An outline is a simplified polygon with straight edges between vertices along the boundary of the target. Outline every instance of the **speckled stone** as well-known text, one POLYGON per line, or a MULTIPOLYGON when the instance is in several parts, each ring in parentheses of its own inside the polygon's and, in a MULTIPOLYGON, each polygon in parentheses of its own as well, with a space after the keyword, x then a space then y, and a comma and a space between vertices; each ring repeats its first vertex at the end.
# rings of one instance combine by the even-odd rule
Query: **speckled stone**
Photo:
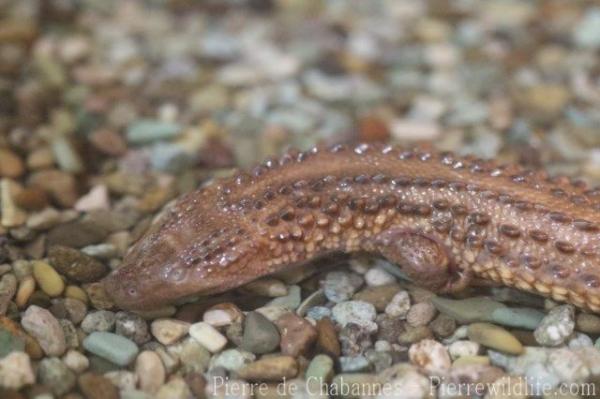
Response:
POLYGON ((327 274, 323 284, 323 288, 326 298, 332 302, 338 303, 349 300, 363 283, 363 281, 361 277, 355 274, 341 271, 335 271, 327 274))
POLYGON ((429 339, 424 339, 417 343, 412 345, 409 350, 409 355, 411 362, 419 367, 429 374, 434 375, 442 375, 447 372, 451 365, 450 357, 446 348, 441 344, 436 341, 429 339))
POLYGON ((134 313, 119 311, 121 312, 116 313, 115 324, 115 332, 120 335, 130 339, 137 344, 140 345, 148 342, 151 338, 149 331, 147 322, 140 316, 134 313))
POLYGON ((83 331, 89 334, 95 331, 112 331, 114 327, 116 318, 115 313, 110 311, 104 310, 100 310, 91 312, 86 315, 81 324, 81 327, 83 331))
POLYGON ((65 394, 71 390, 76 384, 76 376, 60 359, 53 357, 49 357, 42 360, 39 364, 37 372, 40 384, 41 383, 49 386, 54 394, 60 396, 65 394))
POLYGON ((33 384, 35 381, 35 377, 29 357, 26 353, 19 351, 14 351, 0 359, 0 387, 2 388, 18 390, 27 385, 33 384))
POLYGON ((369 303, 361 301, 347 301, 336 304, 332 311, 333 320, 342 326, 342 327, 351 322, 356 324, 370 331, 374 332, 377 330, 377 326, 374 322, 376 315, 376 311, 373 305, 369 303))
POLYGON ((78 250, 64 246, 55 245, 51 247, 48 252, 49 261, 60 273, 80 283, 87 283, 96 281, 106 274, 109 270, 102 263, 78 250))
POLYGON ((281 338, 280 346, 282 354, 296 357, 302 354, 306 354, 316 340, 317 338, 317 330, 313 325, 303 318, 295 314, 290 312, 277 319, 275 323, 279 330, 281 338))
POLYGON ((544 317, 534 332, 535 339, 539 344, 549 346, 556 346, 561 344, 571 335, 574 330, 575 326, 574 308, 570 305, 562 305, 554 308, 544 317))
POLYGON ((23 328, 36 339, 46 354, 50 356, 59 356, 63 354, 67 347, 64 332, 58 320, 47 310, 32 304, 26 311, 21 321, 23 328))

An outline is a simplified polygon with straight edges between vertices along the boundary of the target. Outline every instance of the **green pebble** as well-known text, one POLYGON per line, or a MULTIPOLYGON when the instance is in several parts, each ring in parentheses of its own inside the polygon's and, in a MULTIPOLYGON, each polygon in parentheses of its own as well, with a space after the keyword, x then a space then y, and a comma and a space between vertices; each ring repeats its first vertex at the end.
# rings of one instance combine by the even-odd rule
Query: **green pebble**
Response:
POLYGON ((269 302, 266 306, 276 306, 285 308, 291 310, 295 310, 300 306, 301 302, 301 291, 300 287, 296 285, 289 286, 288 294, 285 296, 275 298, 269 302))
POLYGON ((137 355, 139 350, 136 344, 132 341, 126 338, 116 334, 107 332, 94 332, 84 339, 83 346, 86 350, 107 360, 113 363, 121 366, 125 366, 131 363, 137 355))
POLYGON ((460 300, 454 300, 436 296, 431 299, 432 302, 438 311, 447 315, 461 323, 469 323, 479 321, 493 321, 491 317, 495 310, 507 307, 503 304, 485 297, 477 297, 460 300))
POLYGON ((5 330, 0 328, 0 358, 3 358, 10 353, 14 351, 24 351, 25 345, 24 341, 5 330))
POLYGON ((524 348, 517 338, 505 329, 489 323, 474 323, 468 326, 468 335, 469 339, 482 345, 508 354, 519 355, 524 352, 524 348))
POLYGON ((128 128, 126 136, 128 141, 135 144, 141 144, 161 140, 169 139, 175 137, 181 130, 181 126, 174 123, 155 120, 139 120, 132 123, 128 128))
POLYGON ((530 330, 535 330, 545 315, 544 313, 532 308, 510 308, 499 308, 493 311, 491 316, 492 322, 505 326, 519 328, 530 330))
POLYGON ((332 359, 328 356, 323 354, 319 354, 313 358, 309 364, 307 369, 305 373, 305 378, 307 382, 314 381, 322 384, 328 382, 332 378, 334 370, 334 364, 332 359))

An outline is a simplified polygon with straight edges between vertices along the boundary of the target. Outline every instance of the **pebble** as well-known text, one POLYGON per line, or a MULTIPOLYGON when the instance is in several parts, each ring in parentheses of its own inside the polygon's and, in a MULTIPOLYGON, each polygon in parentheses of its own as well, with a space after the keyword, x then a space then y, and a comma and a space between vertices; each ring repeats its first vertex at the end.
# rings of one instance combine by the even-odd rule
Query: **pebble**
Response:
POLYGON ((434 338, 431 329, 427 326, 422 326, 414 327, 406 325, 403 332, 396 336, 396 341, 403 345, 412 344, 424 339, 429 338, 434 338))
POLYGON ((189 323, 174 319, 157 319, 151 322, 151 333, 162 345, 170 345, 176 342, 186 335, 187 335, 190 327, 189 323))
POLYGON ((385 313, 389 316, 395 318, 405 318, 410 308, 410 299, 409 295, 407 291, 402 290, 396 293, 385 309, 385 313))
POLYGON ((290 356, 279 356, 275 355, 273 356, 265 357, 257 361, 250 363, 237 371, 238 376, 243 379, 249 381, 258 381, 263 382, 267 381, 276 382, 286 379, 294 378, 298 372, 298 365, 295 359, 290 356))
POLYGON ((480 344, 476 342, 472 341, 462 340, 458 340, 449 345, 448 346, 448 351, 452 359, 455 360, 461 357, 475 356, 479 353, 480 349, 480 344))
POLYGON ((182 370, 184 373, 191 372, 197 372, 201 373, 205 372, 210 362, 211 354, 205 348, 192 338, 188 338, 173 346, 169 347, 169 351, 177 352, 180 360, 183 366, 182 370))
POLYGON ((336 271, 327 273, 322 288, 327 299, 332 302, 339 303, 350 299, 362 284, 362 278, 355 274, 339 271, 336 271))
POLYGON ((135 365, 135 374, 139 383, 139 388, 146 393, 153 394, 157 392, 160 387, 164 384, 166 376, 166 371, 160 358, 154 351, 142 351, 137 357, 135 365))
POLYGON ((64 281, 54 268, 47 263, 40 261, 33 261, 33 275, 37 283, 44 293, 51 297, 59 296, 64 291, 65 285, 64 281))
POLYGON ((491 316, 496 309, 507 307, 503 304, 485 297, 477 297, 458 300, 453 300, 437 296, 430 299, 439 312, 446 314, 460 323, 469 323, 481 321, 492 321, 491 316))
POLYGON ((261 354, 268 353, 276 349, 280 343, 280 335, 278 329, 271 321, 261 314, 257 312, 248 313, 244 322, 243 334, 241 346, 243 349, 256 354, 261 354))
POLYGON ((102 263, 78 250, 68 247, 55 245, 51 247, 48 252, 49 261, 60 273, 75 281, 82 283, 87 283, 96 281, 106 275, 108 270, 102 263))
POLYGON ((48 357, 40 361, 37 371, 39 382, 50 387, 53 393, 58 396, 62 396, 71 390, 76 384, 76 376, 61 360, 55 357, 48 357))
POLYGON ((97 310, 99 311, 94 311, 87 314, 81 323, 81 329, 85 332, 89 334, 95 331, 112 331, 114 327, 116 318, 115 313, 110 311, 104 310, 97 310))
POLYGON ((143 144, 155 141, 172 138, 179 134, 182 129, 178 124, 156 120, 137 120, 128 126, 126 134, 127 141, 134 144, 143 144))
POLYGON ((70 321, 77 325, 82 322, 85 317, 87 313, 87 308, 84 302, 80 300, 67 297, 64 300, 64 305, 68 316, 70 321))
POLYGON ((427 325, 432 321, 436 314, 436 309, 431 302, 420 302, 412 306, 406 316, 406 320, 409 325, 413 327, 423 326, 427 325))
POLYGON ((26 310, 21 320, 21 324, 28 333, 35 338, 45 353, 49 356, 60 356, 66 351, 67 347, 64 332, 58 320, 47 310, 35 305, 31 305, 26 310))
POLYGON ((98 243, 105 239, 109 232, 106 227, 94 221, 82 219, 60 224, 49 230, 47 237, 47 241, 50 246, 57 246, 79 248, 98 243))
POLYGON ((330 318, 332 314, 332 312, 330 308, 323 306, 317 306, 310 308, 306 313, 307 318, 308 318, 315 321, 321 320, 323 318, 330 318))
POLYGON ((433 375, 440 375, 445 373, 450 368, 451 364, 450 356, 446 348, 441 344, 436 341, 429 339, 424 339, 419 342, 412 345, 409 350, 409 357, 411 362, 419 367, 428 374, 433 375))
POLYGON ((14 192, 16 191, 17 184, 6 178, 0 179, 0 226, 7 227, 16 227, 24 224, 27 218, 27 214, 15 204, 14 192))
POLYGON ((219 353, 227 344, 227 338, 220 333, 219 331, 209 324, 204 322, 193 323, 189 328, 189 335, 212 353, 219 353))
POLYGON ((66 287, 65 292, 65 296, 67 299, 71 298, 79 301, 85 305, 89 304, 88 303, 88 297, 85 290, 78 286, 72 285, 70 285, 66 287))
POLYGON ((377 331, 377 326, 374 322, 376 315, 375 307, 369 303, 361 301, 348 301, 336 304, 332 310, 332 314, 333 320, 343 327, 350 322, 358 325, 372 332, 377 331))
MULTIPOLYGON (((20 283, 16 294, 15 301, 16 305, 20 308, 24 308, 28 303, 28 302, 35 290, 36 286, 35 280, 33 276, 29 275, 22 279, 20 283)), ((2 307, 2 294, 0 294, 0 314, 4 314, 2 307)))
POLYGON ((590 371, 583 359, 574 352, 567 348, 559 348, 549 353, 547 362, 549 370, 560 379, 561 382, 570 383, 586 381, 590 375, 590 371))
POLYGON ((25 343, 23 339, 0 327, 0 358, 2 358, 14 351, 23 351, 25 347, 25 343))
POLYGON ((247 284, 242 287, 245 292, 252 293, 259 296, 276 297, 286 296, 288 293, 288 289, 286 285, 279 280, 272 278, 261 278, 263 279, 256 280, 247 284))
POLYGON ((79 200, 74 204, 74 209, 80 212, 89 212, 100 209, 109 209, 110 205, 109 193, 107 187, 104 185, 97 185, 90 190, 87 194, 79 198, 79 200))
POLYGON ((305 355, 311 348, 317 338, 317 329, 309 322, 303 318, 295 314, 290 312, 277 319, 275 324, 276 324, 279 330, 281 338, 280 345, 282 354, 294 357, 301 355, 305 355))
POLYGON ((397 279, 391 274, 384 269, 379 267, 373 267, 366 272, 364 276, 365 282, 369 286, 375 287, 382 286, 395 283, 397 279))
POLYGON ((67 348, 79 348, 79 335, 77 330, 73 323, 66 319, 59 319, 59 322, 63 331, 67 348))
POLYGON ((13 274, 9 273, 4 275, 0 278, 0 315, 5 315, 10 303, 15 295, 17 291, 17 278, 13 274))
POLYGON ((26 225, 33 230, 40 231, 49 229, 55 226, 59 223, 61 219, 61 215, 58 211, 53 208, 46 208, 41 211, 32 214, 28 217, 26 225))
POLYGON ((579 313, 576 318, 576 329, 579 331, 590 334, 600 334, 600 317, 596 315, 588 313, 579 313))
POLYGON ((215 355, 211 360, 210 368, 222 367, 230 371, 236 371, 239 369, 252 362, 256 359, 256 356, 252 353, 238 349, 228 349, 215 355))
POLYGON ((293 285, 288 287, 288 293, 287 295, 275 298, 266 304, 266 306, 275 307, 281 307, 290 310, 296 310, 300 306, 301 300, 301 289, 298 285, 293 285))
POLYGON ((137 385, 137 376, 133 372, 121 370, 116 371, 111 371, 104 373, 104 376, 110 380, 121 392, 123 396, 123 391, 134 390, 137 385))
POLYGON ((371 332, 365 329, 365 328, 353 323, 349 323, 342 328, 339 334, 339 339, 341 346, 343 355, 348 356, 356 356, 363 353, 368 349, 372 347, 373 343, 371 337, 371 332))
POLYGON ((385 285, 368 287, 356 293, 353 297, 354 300, 367 302, 372 304, 378 311, 384 311, 391 302, 393 298, 400 289, 398 285, 394 283, 385 285))
POLYGON ((78 384, 79 388, 86 398, 91 399, 119 399, 120 397, 118 389, 110 380, 103 376, 92 373, 85 373, 78 377, 78 384))
POLYGON ((80 352, 73 349, 69 349, 62 359, 63 363, 70 369, 76 373, 79 374, 88 369, 89 365, 89 360, 80 352))
POLYGON ((227 326, 235 322, 241 322, 244 316, 240 309, 233 303, 224 303, 215 306, 207 310, 203 315, 203 321, 215 327, 222 327, 227 326))
POLYGON ((531 330, 535 330, 538 326, 545 315, 544 313, 538 310, 530 308, 507 308, 498 308, 494 310, 491 316, 491 320, 495 323, 505 326, 531 330))
POLYGON ((108 332, 93 332, 83 340, 83 347, 88 351, 119 366, 125 366, 131 363, 139 351, 136 344, 127 338, 108 332))
POLYGON ((132 340, 134 342, 139 345, 143 344, 149 341, 151 337, 148 329, 148 325, 144 319, 138 315, 133 313, 120 311, 116 314, 115 323, 115 332, 120 335, 132 340))
POLYGON ((450 317, 444 314, 439 314, 429 325, 433 333, 438 337, 444 338, 448 337, 453 334, 456 329, 456 321, 450 317))
POLYGON ((582 333, 575 332, 570 336, 568 340, 567 345, 569 348, 581 348, 590 347, 594 345, 594 343, 592 339, 587 335, 582 333))
POLYGON ((575 323, 574 308, 570 305, 562 305, 554 308, 544 317, 534 332, 534 336, 536 340, 540 345, 549 346, 556 346, 561 344, 574 332, 575 323))
POLYGON ((35 381, 35 375, 29 357, 26 353, 19 351, 14 351, 0 359, 0 387, 10 389, 18 390, 27 385, 32 385, 35 381))
POLYGON ((0 177, 5 178, 18 178, 24 173, 25 169, 23 162, 19 156, 12 151, 6 148, 0 148, 0 159, 2 159, 2 162, 0 162, 0 177))
POLYGON ((323 354, 318 354, 311 360, 305 372, 305 378, 308 383, 312 383, 312 381, 316 381, 320 385, 329 382, 333 376, 334 372, 334 363, 331 357, 323 354))
POLYGON ((468 337, 473 341, 490 348, 511 354, 518 355, 524 352, 524 347, 514 336, 504 329, 495 325, 487 323, 474 323, 468 326, 468 337))
POLYGON ((304 301, 302 301, 296 312, 298 315, 303 317, 307 315, 310 310, 314 308, 324 304, 327 300, 322 289, 318 289, 306 297, 304 301))
POLYGON ((336 359, 340 356, 341 352, 341 348, 336 331, 334 323, 327 316, 317 321, 316 325, 317 333, 317 347, 319 351, 324 353, 336 359))
POLYGON ((187 385, 183 379, 179 377, 174 377, 161 387, 156 394, 155 399, 193 399, 192 393, 187 385))

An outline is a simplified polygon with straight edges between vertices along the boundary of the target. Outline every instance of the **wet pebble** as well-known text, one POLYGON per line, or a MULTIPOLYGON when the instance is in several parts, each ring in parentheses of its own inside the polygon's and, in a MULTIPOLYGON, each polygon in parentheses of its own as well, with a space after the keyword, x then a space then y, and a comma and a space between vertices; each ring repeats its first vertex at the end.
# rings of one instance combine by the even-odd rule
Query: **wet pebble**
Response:
POLYGON ((50 387, 53 393, 58 396, 62 396, 71 390, 76 384, 76 377, 73 371, 71 371, 59 358, 54 357, 43 358, 39 364, 37 371, 38 378, 41 383, 50 387))
POLYGON ((110 311, 104 310, 98 310, 87 314, 81 323, 81 327, 83 331, 89 334, 95 331, 112 331, 114 327, 116 318, 115 313, 110 311))
POLYGON ((293 285, 288 287, 288 291, 287 295, 277 297, 270 301, 266 306, 281 307, 290 310, 296 310, 300 306, 301 302, 301 289, 298 285, 293 285))
POLYGON ((250 352, 257 354, 262 354, 270 352, 276 349, 280 343, 280 335, 278 329, 271 321, 261 314, 257 312, 248 313, 244 322, 244 326, 241 347, 250 352))
POLYGON ((50 248, 48 254, 50 263, 62 274, 73 280, 83 283, 93 282, 104 276, 107 272, 107 268, 100 262, 76 249, 55 245, 50 248))
POLYGON ((375 322, 376 312, 374 306, 369 303, 361 301, 349 301, 338 303, 332 310, 332 314, 333 320, 343 327, 350 322, 354 323, 370 331, 374 332, 377 330, 377 326, 375 322))
POLYGON ((78 377, 78 384, 79 388, 86 398, 91 399, 119 399, 120 397, 118 389, 110 380, 103 376, 92 373, 85 373, 78 377))
POLYGON ((135 365, 135 374, 139 382, 139 386, 141 390, 147 393, 152 394, 156 393, 158 390, 165 382, 166 374, 163 364, 159 356, 154 351, 143 351, 137 357, 135 365))
POLYGON ((574 308, 570 305, 562 305, 554 308, 544 317, 534 332, 534 336, 536 340, 540 345, 551 346, 556 346, 561 344, 574 332, 575 322, 574 308))
POLYGON ((425 339, 410 346, 409 353, 410 361, 419 367, 428 374, 435 375, 442 375, 451 367, 451 361, 447 349, 441 344, 436 341, 429 339, 425 339))
POLYGON ((468 326, 468 335, 469 339, 482 345, 496 350, 516 355, 523 353, 524 349, 523 346, 514 336, 504 329, 495 325, 487 323, 474 323, 468 326))
POLYGON ((157 319, 151 322, 151 333, 159 342, 165 345, 169 345, 175 343, 187 334, 189 330, 190 324, 179 320, 171 319, 157 319))
POLYGON ((290 356, 279 356, 275 355, 273 356, 265 357, 247 365, 237 371, 238 376, 243 379, 249 381, 270 381, 277 382, 286 379, 294 378, 298 372, 298 365, 295 359, 290 356))
POLYGON ((326 298, 332 302, 337 303, 349 300, 362 284, 362 278, 355 274, 339 271, 334 271, 327 274, 323 283, 323 288, 326 298))
POLYGON ((216 355, 211 359, 211 368, 222 367, 230 371, 235 371, 254 361, 256 357, 253 353, 245 351, 238 349, 228 349, 216 355))
POLYGON ((317 330, 313 325, 303 318, 293 313, 287 313, 276 320, 276 324, 279 330, 281 338, 280 346, 282 354, 296 357, 300 355, 305 355, 317 339, 317 330))
POLYGON ((138 346, 132 341, 119 335, 107 332, 93 332, 83 340, 83 346, 86 350, 111 362, 117 365, 124 366, 130 364, 138 353, 138 346))
POLYGON ((19 351, 15 351, 0 359, 0 387, 10 389, 18 390, 27 385, 32 385, 35 381, 35 375, 29 357, 26 353, 19 351))
POLYGON ((54 268, 47 263, 40 261, 33 261, 33 275, 37 283, 44 293, 51 297, 59 296, 64 291, 65 285, 64 281, 54 268))
POLYGON ((134 313, 119 311, 121 312, 116 313, 115 324, 115 332, 120 335, 130 339, 137 344, 140 345, 148 342, 151 338, 148 328, 147 322, 140 316, 134 313))
POLYGON ((26 331, 37 340, 45 353, 50 356, 61 356, 65 351, 67 346, 63 330, 57 319, 47 310, 35 305, 32 305, 28 307, 21 320, 21 324, 26 331))
POLYGON ((376 287, 391 284, 396 282, 396 278, 391 274, 384 269, 377 267, 373 267, 366 272, 364 276, 365 282, 368 286, 376 287))
POLYGON ((590 334, 600 334, 600 317, 596 315, 588 313, 579 313, 576 318, 576 329, 579 331, 590 334))
POLYGON ((80 300, 67 297, 64 300, 64 305, 68 316, 71 321, 76 325, 82 322, 85 317, 87 313, 87 308, 84 302, 80 300))
POLYGON ((412 306, 406 316, 406 320, 409 325, 413 327, 423 326, 427 325, 432 321, 436 314, 436 309, 431 302, 420 302, 412 306))
POLYGON ((219 331, 209 324, 204 322, 193 323, 189 328, 189 335, 199 343, 211 352, 214 353, 220 352, 227 344, 227 339, 219 331))
POLYGON ((316 325, 317 333, 317 348, 322 352, 329 355, 334 358, 340 357, 341 352, 341 348, 336 331, 334 323, 327 316, 317 321, 316 325))
POLYGON ((410 308, 410 299, 409 295, 407 291, 402 290, 396 293, 385 309, 385 313, 389 316, 395 318, 405 318, 410 308))
POLYGON ((89 362, 88 358, 78 351, 73 349, 69 349, 62 359, 63 363, 70 369, 76 373, 79 374, 86 370, 89 366, 89 362))

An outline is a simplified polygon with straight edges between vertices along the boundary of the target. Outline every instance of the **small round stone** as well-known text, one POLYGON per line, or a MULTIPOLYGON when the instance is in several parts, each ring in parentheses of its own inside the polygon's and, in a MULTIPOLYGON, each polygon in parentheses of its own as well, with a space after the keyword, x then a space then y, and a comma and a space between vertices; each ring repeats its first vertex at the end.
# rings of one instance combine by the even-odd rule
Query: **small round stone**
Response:
POLYGON ((83 331, 89 334, 95 331, 110 331, 114 328, 115 322, 116 317, 114 312, 109 311, 105 310, 98 310, 87 314, 81 323, 81 327, 83 331))
POLYGON ((35 382, 35 375, 29 357, 25 352, 15 351, 10 353, 5 357, 0 359, 0 388, 19 390, 20 389, 35 382))
POLYGON ((450 369, 451 363, 450 357, 446 348, 438 342, 430 339, 424 339, 419 342, 412 345, 409 350, 409 357, 411 362, 421 368, 426 372, 430 374, 444 374, 450 369))
POLYGON ((52 356, 59 356, 63 354, 67 348, 65 336, 62 327, 56 318, 47 310, 32 304, 26 311, 21 320, 22 326, 30 335, 34 337, 47 355, 52 356))
POLYGON ((432 321, 436 314, 436 309, 431 302, 420 302, 412 306, 406 316, 406 320, 408 324, 414 327, 423 326, 427 325, 432 321))
POLYGON ((257 312, 250 312, 246 317, 244 324, 242 341, 241 346, 243 349, 256 354, 261 354, 268 353, 274 350, 279 346, 280 340, 280 335, 278 329, 271 321, 261 314, 257 312))
POLYGON ((343 327, 350 323, 356 324, 370 331, 374 332, 377 330, 377 326, 374 322, 376 315, 376 311, 373 305, 369 303, 361 301, 348 301, 339 303, 332 309, 332 315, 334 320, 343 327))
POLYGON ((130 339, 139 345, 143 344, 149 341, 151 338, 149 331, 147 322, 140 316, 134 313, 120 311, 116 314, 115 323, 115 332, 118 334, 130 339))
POLYGON ((78 374, 86 370, 89 366, 89 362, 88 358, 78 351, 73 349, 69 349, 63 357, 63 361, 65 365, 78 374))
POLYGON ((141 390, 150 394, 155 394, 164 383, 166 375, 165 369, 159 356, 153 351, 143 351, 137 357, 135 365, 135 374, 139 382, 139 386, 141 390))
POLYGON ((562 305, 554 308, 544 317, 534 332, 534 336, 536 340, 540 345, 551 346, 557 346, 565 342, 566 339, 573 333, 575 326, 574 308, 570 305, 562 305))
POLYGON ((36 281, 44 293, 51 297, 59 296, 63 291, 65 287, 64 282, 61 277, 52 266, 42 261, 33 261, 33 275, 36 281))
POLYGON ((76 385, 76 377, 73 371, 72 371, 59 359, 55 357, 48 357, 40 361, 37 372, 38 374, 39 382, 50 387, 53 393, 58 396, 62 396, 71 390, 76 385))
POLYGON ((156 319, 151 324, 151 333, 158 341, 164 345, 170 345, 178 341, 188 333, 190 325, 189 323, 174 319, 156 319))
POLYGON ((448 346, 448 350, 450 355, 453 360, 455 360, 461 357, 470 356, 476 356, 479 352, 480 348, 480 344, 476 342, 464 340, 459 340, 452 343, 448 346))
POLYGON ((78 250, 64 246, 55 245, 50 248, 48 252, 49 262, 59 271, 70 279, 74 280, 81 283, 86 283, 96 281, 105 275, 108 271, 107 267, 100 262, 78 250))
POLYGON ((302 354, 306 354, 316 340, 317 338, 317 332, 315 327, 308 321, 294 313, 289 312, 276 320, 276 324, 279 329, 281 337, 280 345, 282 354, 296 357, 302 354))
POLYGON ((395 295, 385 309, 385 312, 388 316, 396 318, 405 318, 410 308, 410 299, 409 295, 407 291, 402 290, 395 295))
POLYGON ((391 274, 384 269, 379 267, 373 267, 366 272, 364 276, 366 284, 374 287, 381 286, 394 283, 396 282, 396 278, 391 274))
POLYGON ((189 329, 189 335, 199 343, 211 352, 214 353, 220 352, 227 344, 227 338, 212 326, 205 322, 199 322, 191 325, 189 329))

